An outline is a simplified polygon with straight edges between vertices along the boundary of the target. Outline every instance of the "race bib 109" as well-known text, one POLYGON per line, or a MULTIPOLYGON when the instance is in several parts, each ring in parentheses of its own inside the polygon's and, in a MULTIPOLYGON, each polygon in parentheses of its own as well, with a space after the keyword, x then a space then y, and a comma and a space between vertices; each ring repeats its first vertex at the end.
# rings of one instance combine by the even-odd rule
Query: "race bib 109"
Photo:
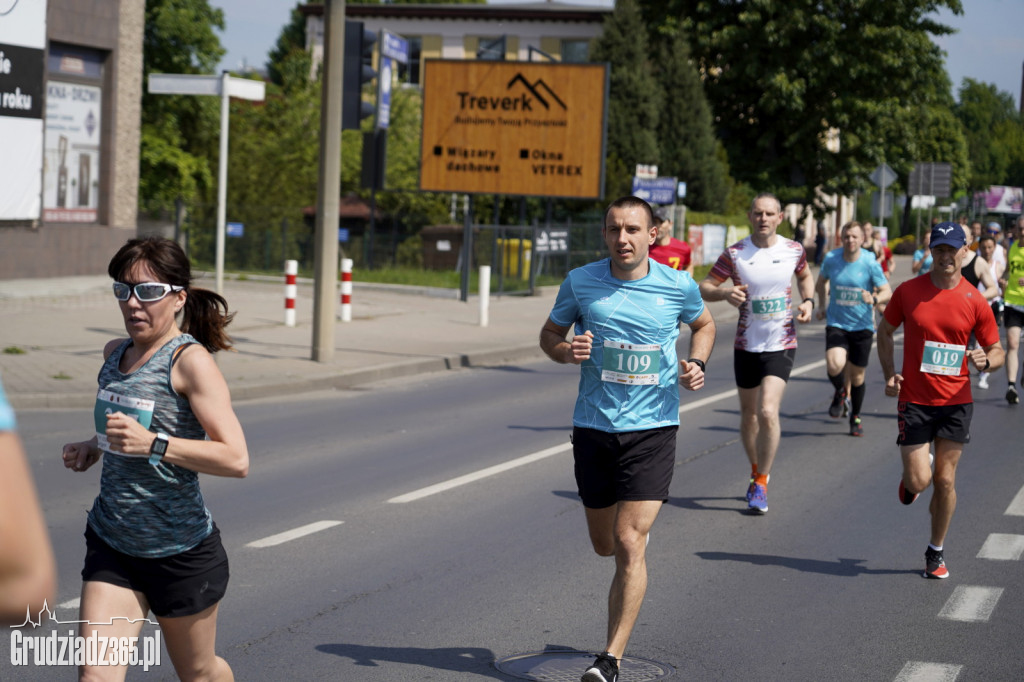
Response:
POLYGON ((659 383, 661 348, 660 344, 649 344, 645 345, 611 341, 605 341, 603 345, 602 381, 634 385, 655 385, 659 383))

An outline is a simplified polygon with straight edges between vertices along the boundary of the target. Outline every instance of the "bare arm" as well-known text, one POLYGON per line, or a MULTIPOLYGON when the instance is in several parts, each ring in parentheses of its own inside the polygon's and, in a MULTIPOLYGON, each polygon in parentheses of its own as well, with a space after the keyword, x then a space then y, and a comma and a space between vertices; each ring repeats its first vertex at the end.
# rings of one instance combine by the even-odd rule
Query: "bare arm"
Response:
POLYGON ((541 349, 553 360, 562 364, 579 364, 589 358, 592 346, 593 334, 588 330, 581 335, 573 336, 571 340, 565 339, 571 327, 564 327, 556 324, 549 318, 542 327, 539 341, 541 349))
MULTIPOLYGON (((706 306, 700 316, 693 322, 688 325, 691 331, 691 335, 688 359, 692 358, 700 360, 706 364, 710 357, 714 345, 716 334, 716 325, 709 310, 706 306)), ((685 389, 694 391, 703 387, 705 372, 695 363, 690 363, 686 360, 681 360, 679 382, 685 389)))
POLYGON ((735 307, 740 307, 747 299, 746 292, 748 285, 721 286, 725 280, 719 281, 708 275, 698 285, 702 298, 708 302, 726 300, 735 307))
POLYGON ((797 273, 797 283, 801 298, 801 303, 797 306, 798 314, 796 317, 796 321, 803 323, 810 321, 813 308, 813 299, 815 291, 815 284, 813 275, 809 266, 797 273))
POLYGON ((825 319, 828 302, 828 285, 829 281, 828 277, 820 273, 815 284, 815 291, 818 297, 819 307, 816 317, 819 320, 825 319))
POLYGON ((894 363, 894 333, 896 328, 883 317, 877 330, 876 341, 879 362, 886 380, 885 392, 887 396, 894 397, 898 395, 903 380, 902 376, 896 373, 894 363))
MULTIPOLYGON (((170 437, 163 461, 202 473, 220 476, 246 477, 249 467, 249 457, 243 430, 233 410, 227 385, 212 356, 200 345, 191 345, 183 350, 172 370, 172 384, 175 390, 188 399, 192 410, 207 435, 205 440, 170 437)), ((106 434, 113 447, 126 454, 144 456, 149 453, 155 434, 141 426, 137 421, 121 413, 108 414, 106 434)))
POLYGON ((991 301, 999 295, 999 288, 995 279, 987 262, 978 255, 971 261, 979 280, 985 287, 983 295, 986 300, 991 301))
POLYGON ((29 612, 35 618, 46 600, 52 607, 56 588, 56 570, 52 547, 36 491, 20 440, 14 431, 2 431, 0 435, 0 623, 15 625, 22 623, 29 612))

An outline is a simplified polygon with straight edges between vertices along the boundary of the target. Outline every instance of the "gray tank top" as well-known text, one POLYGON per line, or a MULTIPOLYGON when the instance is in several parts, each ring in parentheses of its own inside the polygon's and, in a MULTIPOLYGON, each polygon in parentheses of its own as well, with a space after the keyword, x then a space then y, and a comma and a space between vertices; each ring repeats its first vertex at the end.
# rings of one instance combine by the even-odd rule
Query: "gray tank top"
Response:
POLYGON ((197 472, 164 462, 151 466, 147 456, 125 455, 112 451, 105 438, 106 412, 120 411, 137 419, 150 430, 188 439, 205 439, 206 435, 185 398, 176 394, 171 385, 171 371, 175 349, 197 341, 189 334, 182 334, 168 342, 134 373, 126 374, 119 370, 120 361, 132 340, 127 339, 110 354, 98 374, 99 389, 94 414, 99 445, 104 452, 100 491, 88 516, 88 524, 108 545, 125 554, 148 558, 171 556, 195 547, 212 532, 212 519, 200 491, 197 472))

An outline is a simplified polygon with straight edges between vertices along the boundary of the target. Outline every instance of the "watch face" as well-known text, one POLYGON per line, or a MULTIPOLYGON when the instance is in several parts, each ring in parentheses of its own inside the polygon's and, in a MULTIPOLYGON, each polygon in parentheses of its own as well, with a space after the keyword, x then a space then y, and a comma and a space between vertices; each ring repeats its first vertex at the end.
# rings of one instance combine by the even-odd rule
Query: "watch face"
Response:
POLYGON ((168 442, 166 438, 158 436, 153 442, 151 446, 151 454, 164 455, 166 451, 168 442))

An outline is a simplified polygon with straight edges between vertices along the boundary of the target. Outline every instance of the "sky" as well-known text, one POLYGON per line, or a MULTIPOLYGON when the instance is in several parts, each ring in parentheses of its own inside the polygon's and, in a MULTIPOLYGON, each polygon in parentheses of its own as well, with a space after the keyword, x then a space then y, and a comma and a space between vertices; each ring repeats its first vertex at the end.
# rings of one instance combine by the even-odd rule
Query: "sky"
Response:
MULTIPOLYGON (((963 78, 969 77, 981 82, 993 84, 1001 91, 1011 94, 1015 105, 1019 110, 1021 101, 1021 86, 1024 61, 1024 0, 962 0, 965 12, 958 16, 944 10, 935 16, 940 22, 958 30, 956 34, 932 39, 947 53, 946 66, 956 97, 963 78)), ((284 25, 289 21, 290 10, 296 6, 296 0, 209 0, 211 5, 224 10, 226 29, 219 37, 227 52, 220 65, 221 69, 237 70, 243 65, 262 69, 284 25)), ((611 6, 611 0, 561 0, 575 4, 611 6)), ((519 0, 503 0, 491 4, 514 4, 519 0)))

